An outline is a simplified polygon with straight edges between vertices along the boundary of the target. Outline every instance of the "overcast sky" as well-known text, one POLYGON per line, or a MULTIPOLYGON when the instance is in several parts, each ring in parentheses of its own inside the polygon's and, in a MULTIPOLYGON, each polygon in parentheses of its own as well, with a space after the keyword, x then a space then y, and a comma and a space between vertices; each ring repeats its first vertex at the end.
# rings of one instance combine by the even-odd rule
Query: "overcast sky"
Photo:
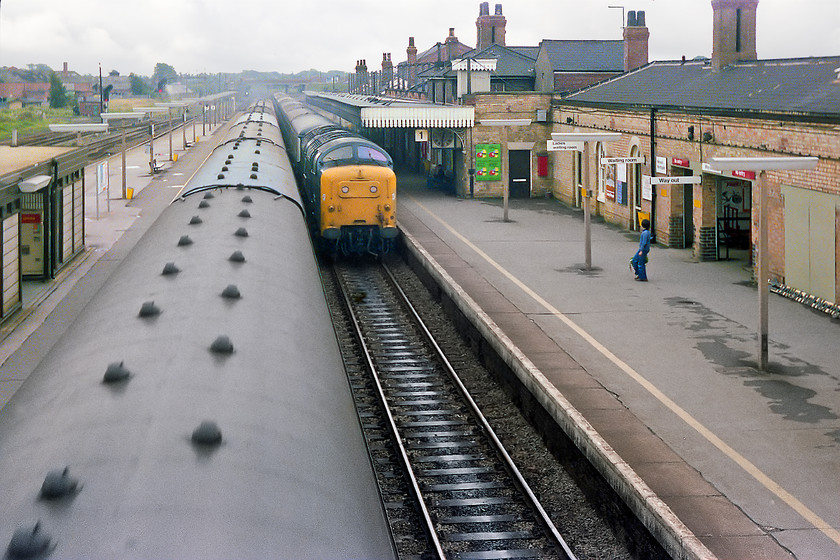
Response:
MULTIPOLYGON (((353 71, 357 59, 366 59, 370 69, 379 69, 384 51, 392 53, 394 63, 404 60, 409 36, 414 36, 420 52, 445 39, 451 26, 462 43, 474 46, 480 0, 81 0, 4 0, 0 9, 0 66, 22 66, 39 62, 60 70, 64 61, 80 73, 97 74, 100 62, 104 73, 114 69, 123 74, 151 75, 156 62, 164 62, 185 73, 255 70, 289 73, 308 69, 353 71)), ((624 3, 618 0, 502 0, 508 46, 537 46, 542 39, 621 39, 622 10, 607 7, 624 3)), ((758 7, 757 51, 760 59, 840 55, 840 0, 760 0, 758 7)), ((712 54, 712 10, 710 0, 626 0, 626 10, 644 10, 650 34, 650 60, 661 60, 712 54)), ((497 1, 490 1, 491 14, 497 1)))

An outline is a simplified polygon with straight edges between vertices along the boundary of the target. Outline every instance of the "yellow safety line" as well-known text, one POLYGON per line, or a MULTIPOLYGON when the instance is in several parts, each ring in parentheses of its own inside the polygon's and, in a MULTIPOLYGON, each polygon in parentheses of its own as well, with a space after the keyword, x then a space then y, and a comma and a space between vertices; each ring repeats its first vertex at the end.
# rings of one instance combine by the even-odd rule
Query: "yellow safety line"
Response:
POLYGON ((437 221, 451 233, 553 315, 574 331, 599 352, 638 383, 654 397, 684 421, 709 442, 740 466, 745 471, 767 489, 788 505, 802 517, 836 543, 840 545, 840 531, 836 530, 832 526, 763 472, 754 464, 727 444, 640 374, 613 353, 586 331, 532 290, 434 213, 414 198, 409 195, 410 199, 437 221))

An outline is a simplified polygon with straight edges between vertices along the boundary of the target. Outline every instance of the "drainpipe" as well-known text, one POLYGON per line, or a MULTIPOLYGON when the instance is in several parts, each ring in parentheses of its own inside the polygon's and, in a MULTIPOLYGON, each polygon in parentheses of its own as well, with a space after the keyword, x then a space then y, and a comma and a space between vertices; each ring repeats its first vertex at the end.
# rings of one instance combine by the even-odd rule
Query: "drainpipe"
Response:
MULTIPOLYGON (((651 177, 655 176, 656 172, 656 128, 655 124, 656 114, 656 109, 651 108, 650 113, 650 143, 651 165, 651 177)), ((651 235, 651 242, 656 243, 656 209, 657 189, 657 185, 651 185, 651 235)))

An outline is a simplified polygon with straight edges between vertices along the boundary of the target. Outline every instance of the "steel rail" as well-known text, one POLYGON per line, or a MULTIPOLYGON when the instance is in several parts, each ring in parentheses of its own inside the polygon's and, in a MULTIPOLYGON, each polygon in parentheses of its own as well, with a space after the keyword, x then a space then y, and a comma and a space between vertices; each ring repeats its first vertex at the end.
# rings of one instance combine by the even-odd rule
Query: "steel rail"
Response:
POLYGON ((403 442, 400 432, 389 405, 375 364, 368 346, 364 339, 360 322, 337 267, 336 274, 339 278, 338 286, 351 322, 354 334, 358 342, 376 389, 376 394, 387 420, 388 426, 406 475, 418 506, 430 544, 439 559, 443 560, 447 558, 435 529, 435 524, 430 514, 403 442))
POLYGON ((529 504, 538 515, 542 524, 557 542, 567 556, 569 560, 578 560, 575 556, 549 517, 518 468, 482 412, 471 396, 442 350, 394 276, 391 270, 383 262, 382 267, 394 288, 401 298, 401 302, 409 312, 431 348, 464 399, 468 404, 475 418, 480 424, 486 435, 492 442, 497 453, 504 463, 519 489, 528 498, 529 504))

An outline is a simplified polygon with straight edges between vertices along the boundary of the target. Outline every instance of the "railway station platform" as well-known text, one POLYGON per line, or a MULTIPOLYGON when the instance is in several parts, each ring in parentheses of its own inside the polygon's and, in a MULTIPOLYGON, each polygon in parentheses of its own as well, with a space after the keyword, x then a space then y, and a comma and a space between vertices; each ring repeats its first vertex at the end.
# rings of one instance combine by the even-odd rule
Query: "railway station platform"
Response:
POLYGON ((592 220, 592 270, 585 271, 583 215, 549 199, 511 200, 507 223, 499 200, 457 198, 426 188, 424 177, 399 174, 398 221, 414 254, 466 316, 474 321, 521 380, 626 500, 675 558, 775 559, 821 560, 840 557, 840 362, 837 358, 840 323, 791 300, 770 294, 769 370, 757 370, 758 294, 744 261, 694 262, 690 251, 653 246, 648 267, 649 282, 635 282, 628 263, 638 246, 638 235, 592 220))
POLYGON ((67 327, 75 315, 116 267, 203 161, 214 145, 210 137, 226 124, 222 123, 205 129, 203 134, 198 130, 198 142, 185 148, 181 131, 173 134, 174 161, 169 161, 168 134, 155 139, 155 157, 162 167, 158 173, 151 175, 148 142, 129 149, 126 153, 126 186, 134 191, 131 198, 122 198, 122 169, 121 152, 108 157, 110 191, 97 193, 96 161, 85 166, 85 249, 63 268, 53 280, 23 280, 22 285, 22 307, 0 326, 0 410, 23 383, 40 358, 67 327))

